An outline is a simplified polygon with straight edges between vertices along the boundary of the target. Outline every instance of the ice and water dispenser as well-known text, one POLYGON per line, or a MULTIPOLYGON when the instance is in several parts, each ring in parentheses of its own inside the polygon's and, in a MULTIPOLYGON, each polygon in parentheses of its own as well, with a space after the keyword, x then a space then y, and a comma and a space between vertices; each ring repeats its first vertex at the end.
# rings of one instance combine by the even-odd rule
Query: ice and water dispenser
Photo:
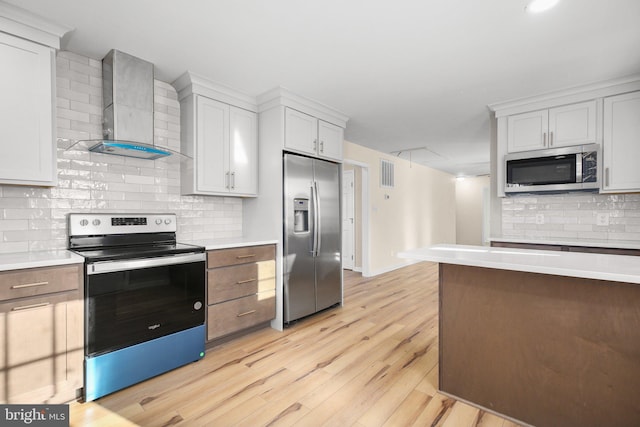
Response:
POLYGON ((294 201, 294 232, 298 233, 309 232, 309 199, 297 198, 294 201))

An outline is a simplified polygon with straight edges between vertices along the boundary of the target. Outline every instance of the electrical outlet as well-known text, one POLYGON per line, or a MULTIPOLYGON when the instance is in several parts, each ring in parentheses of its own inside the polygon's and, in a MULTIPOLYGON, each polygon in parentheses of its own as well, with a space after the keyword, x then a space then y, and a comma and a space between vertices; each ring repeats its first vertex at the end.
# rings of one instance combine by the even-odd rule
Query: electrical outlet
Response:
POLYGON ((542 214, 536 214, 535 220, 536 224, 540 225, 544 224, 544 215, 542 214))
POLYGON ((599 226, 608 226, 609 224, 609 213, 598 213, 596 219, 596 224, 599 226))

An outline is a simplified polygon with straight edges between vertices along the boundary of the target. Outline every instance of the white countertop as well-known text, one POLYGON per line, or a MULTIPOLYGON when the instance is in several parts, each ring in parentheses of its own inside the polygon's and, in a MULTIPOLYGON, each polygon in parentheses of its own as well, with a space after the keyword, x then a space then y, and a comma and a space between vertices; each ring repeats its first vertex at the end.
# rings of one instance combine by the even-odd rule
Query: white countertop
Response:
POLYGON ((397 257, 408 259, 509 270, 565 276, 640 284, 640 256, 610 255, 572 252, 531 250, 525 249, 497 248, 482 246, 446 245, 438 245, 430 247, 400 252, 397 257))
POLYGON ((571 246, 594 247, 621 249, 640 249, 640 241, 634 240, 620 240, 598 239, 584 239, 576 238, 572 239, 568 238, 543 238, 521 237, 490 237, 488 241, 499 242, 516 243, 537 244, 548 245, 571 246))
POLYGON ((0 254, 0 271, 5 271, 41 267, 46 267, 63 265, 84 263, 84 258, 68 250, 59 250, 55 251, 42 251, 14 253, 0 254))
POLYGON ((224 249, 238 247, 255 246, 271 244, 277 244, 278 240, 258 239, 247 237, 239 237, 237 238, 214 239, 204 240, 182 241, 180 242, 183 243, 204 246, 206 250, 224 249))

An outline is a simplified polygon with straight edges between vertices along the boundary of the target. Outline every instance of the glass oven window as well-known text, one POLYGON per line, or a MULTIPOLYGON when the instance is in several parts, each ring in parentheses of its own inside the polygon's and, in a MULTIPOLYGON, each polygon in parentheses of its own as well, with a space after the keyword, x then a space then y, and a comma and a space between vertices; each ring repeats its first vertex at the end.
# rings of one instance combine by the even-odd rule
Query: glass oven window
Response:
POLYGON ((204 324, 205 270, 204 261, 181 264, 89 275, 86 279, 86 303, 87 329, 86 333, 87 345, 87 355, 95 355, 115 350, 204 324))
POLYGON ((529 159, 511 160, 507 162, 507 184, 515 184, 523 186, 538 185, 559 184, 576 183, 576 159, 575 155, 565 155, 561 156, 557 156, 529 159))

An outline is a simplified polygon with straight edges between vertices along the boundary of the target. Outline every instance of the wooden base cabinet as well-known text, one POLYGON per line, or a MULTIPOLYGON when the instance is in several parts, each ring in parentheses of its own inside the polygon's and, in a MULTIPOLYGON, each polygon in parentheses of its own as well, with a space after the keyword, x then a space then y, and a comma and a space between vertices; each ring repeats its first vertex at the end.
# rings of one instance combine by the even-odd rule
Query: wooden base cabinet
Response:
POLYGON ((83 302, 81 289, 82 271, 80 265, 11 271, 0 274, 0 346, 3 356, 0 360, 0 403, 64 403, 76 398, 77 390, 83 386, 83 356, 84 352, 83 323, 83 302))
POLYGON ((268 322, 275 317, 275 245, 261 245, 246 247, 215 250, 209 251, 207 255, 208 271, 207 277, 208 283, 208 299, 207 339, 211 341, 248 328, 268 322))

